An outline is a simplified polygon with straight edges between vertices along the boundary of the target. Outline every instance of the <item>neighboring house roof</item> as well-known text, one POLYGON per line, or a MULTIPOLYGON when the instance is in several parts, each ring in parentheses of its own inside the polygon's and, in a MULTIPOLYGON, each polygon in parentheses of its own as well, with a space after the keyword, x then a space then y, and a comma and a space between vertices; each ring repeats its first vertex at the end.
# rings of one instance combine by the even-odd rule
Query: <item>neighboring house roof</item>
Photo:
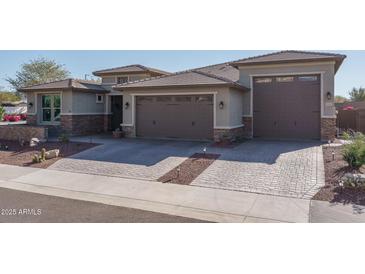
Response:
POLYGON ((21 92, 34 91, 51 90, 72 89, 87 91, 105 92, 109 92, 101 86, 101 85, 91 81, 84 80, 68 79, 64 79, 66 80, 62 80, 50 82, 42 84, 35 85, 19 89, 17 90, 21 92))
POLYGON ((339 110, 347 107, 351 107, 352 106, 355 110, 360 109, 365 109, 365 101, 355 101, 357 102, 352 102, 336 103, 335 106, 337 110, 339 110))
POLYGON ((131 65, 113 68, 103 70, 95 71, 92 73, 96 76, 110 75, 114 74, 131 73, 151 73, 151 72, 157 75, 169 75, 170 73, 168 72, 153 68, 148 67, 138 64, 133 64, 135 65, 131 65))
POLYGON ((337 54, 331 53, 315 52, 307 51, 300 51, 288 50, 252 57, 246 58, 231 62, 230 64, 235 67, 242 66, 262 65, 269 64, 293 63, 300 62, 305 62, 328 61, 335 61, 335 70, 336 72, 346 57, 346 55, 337 54))
POLYGON ((112 88, 119 90, 123 90, 137 88, 144 88, 167 87, 176 87, 199 86, 214 86, 218 85, 225 86, 230 86, 245 90, 249 89, 241 84, 240 84, 235 81, 217 74, 217 72, 221 67, 223 75, 223 70, 227 77, 234 78, 231 72, 228 72, 232 69, 227 68, 225 64, 218 65, 191 70, 184 71, 164 76, 149 78, 132 82, 117 85, 112 88))
POLYGON ((27 106, 27 103, 23 101, 4 101, 0 103, 0 105, 6 107, 4 106, 8 107, 27 106))

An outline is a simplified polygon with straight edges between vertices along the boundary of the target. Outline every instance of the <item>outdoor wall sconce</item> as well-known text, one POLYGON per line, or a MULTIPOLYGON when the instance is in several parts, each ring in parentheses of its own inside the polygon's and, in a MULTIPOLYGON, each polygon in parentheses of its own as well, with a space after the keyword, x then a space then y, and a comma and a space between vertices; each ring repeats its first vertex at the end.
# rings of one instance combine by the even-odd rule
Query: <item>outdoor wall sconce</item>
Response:
POLYGON ((330 100, 331 100, 332 97, 331 92, 327 92, 327 99, 330 100))
POLYGON ((222 100, 219 104, 219 108, 222 109, 223 109, 224 105, 223 101, 222 100))
POLYGON ((28 103, 28 104, 31 109, 33 107, 33 103, 31 102, 28 103))
POLYGON ((128 109, 129 107, 129 102, 126 102, 125 105, 125 109, 128 109))

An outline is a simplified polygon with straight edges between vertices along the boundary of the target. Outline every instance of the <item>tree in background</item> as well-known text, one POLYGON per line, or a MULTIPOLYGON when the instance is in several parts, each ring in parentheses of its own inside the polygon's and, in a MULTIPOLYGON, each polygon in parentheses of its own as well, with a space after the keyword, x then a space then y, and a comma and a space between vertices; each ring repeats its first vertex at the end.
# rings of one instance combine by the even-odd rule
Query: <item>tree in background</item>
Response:
POLYGON ((4 102, 9 102, 20 101, 21 99, 21 98, 17 93, 13 92, 5 91, 5 89, 4 88, 0 86, 0 105, 4 102))
POLYGON ((363 87, 358 88, 358 89, 354 87, 349 93, 349 94, 351 101, 364 101, 365 99, 365 88, 361 88, 363 87))
POLYGON ((335 96, 335 103, 344 103, 349 101, 349 99, 345 97, 341 96, 335 96))
POLYGON ((63 65, 57 64, 54 60, 50 60, 45 58, 39 58, 29 61, 31 62, 22 64, 20 71, 17 71, 14 79, 9 77, 5 80, 16 90, 20 88, 38 84, 65 79, 69 77, 70 73, 63 65))

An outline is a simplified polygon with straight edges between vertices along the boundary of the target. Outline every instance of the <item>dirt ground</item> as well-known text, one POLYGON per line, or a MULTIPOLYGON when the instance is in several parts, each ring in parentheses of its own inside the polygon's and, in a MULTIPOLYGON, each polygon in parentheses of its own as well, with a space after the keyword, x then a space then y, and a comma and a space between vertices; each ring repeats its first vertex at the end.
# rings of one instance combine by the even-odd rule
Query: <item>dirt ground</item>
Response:
POLYGON ((353 203, 361 205, 365 205, 365 191, 357 188, 347 188, 339 186, 339 181, 345 173, 354 172, 365 173, 365 168, 363 167, 358 170, 351 169, 348 165, 343 159, 342 152, 342 147, 323 147, 323 151, 325 170, 325 185, 312 199, 326 201, 343 203, 345 204, 349 203, 353 203), (333 158, 333 154, 334 152, 334 161, 333 158))
POLYGON ((219 158, 220 154, 208 154, 196 153, 190 157, 181 164, 164 175, 157 180, 164 183, 172 183, 179 184, 188 185, 196 178, 207 168, 217 159, 219 158))
POLYGON ((46 168, 62 158, 68 157, 72 155, 96 146, 98 144, 70 142, 68 143, 54 142, 49 142, 43 143, 36 147, 31 147, 28 145, 22 146, 16 141, 10 141, 0 140, 0 164, 6 164, 20 166, 27 166, 41 168, 46 168), (41 163, 32 163, 32 159, 34 155, 39 153, 43 147, 48 151, 54 149, 60 149, 60 154, 58 158, 47 160, 41 163), (5 148, 7 145, 8 149, 5 148))

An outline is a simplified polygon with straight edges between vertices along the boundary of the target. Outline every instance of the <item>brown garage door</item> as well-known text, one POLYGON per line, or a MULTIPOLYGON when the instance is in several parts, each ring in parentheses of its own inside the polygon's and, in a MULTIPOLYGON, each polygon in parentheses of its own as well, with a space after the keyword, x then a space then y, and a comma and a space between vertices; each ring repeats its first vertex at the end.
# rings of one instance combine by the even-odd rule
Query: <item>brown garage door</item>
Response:
POLYGON ((299 76, 258 77, 253 79, 253 111, 254 119, 253 124, 254 136, 258 137, 282 139, 320 139, 320 75, 301 75, 299 76))
POLYGON ((138 96, 136 99, 136 124, 137 136, 143 137, 164 138, 204 139, 213 139, 213 95, 206 95, 192 96, 188 96, 138 96))

